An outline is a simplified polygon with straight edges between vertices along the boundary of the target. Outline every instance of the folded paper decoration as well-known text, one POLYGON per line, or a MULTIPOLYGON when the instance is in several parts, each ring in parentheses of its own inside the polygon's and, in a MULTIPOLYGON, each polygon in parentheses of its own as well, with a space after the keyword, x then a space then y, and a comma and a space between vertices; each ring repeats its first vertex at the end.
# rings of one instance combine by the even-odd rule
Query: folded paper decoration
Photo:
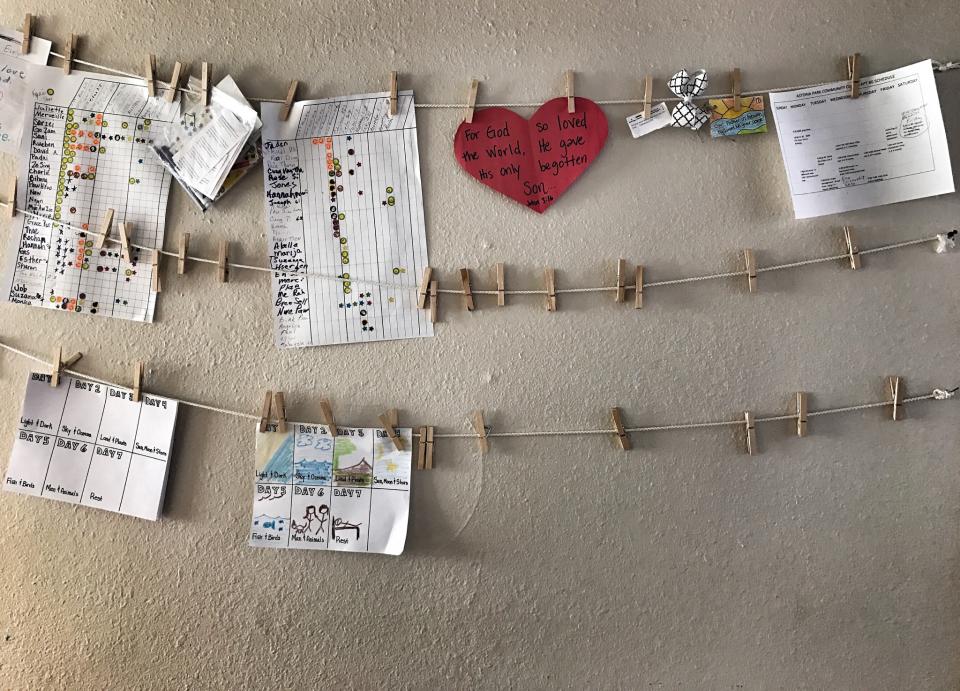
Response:
POLYGON ((708 82, 706 72, 702 69, 690 74, 684 68, 668 79, 668 86, 671 91, 683 100, 672 109, 673 127, 685 127, 696 131, 709 120, 709 114, 693 103, 692 99, 701 95, 707 90, 708 82))
POLYGON ((475 111, 472 123, 462 122, 455 135, 454 149, 457 160, 464 170, 482 183, 539 213, 546 211, 597 158, 607 139, 608 125, 604 113, 595 102, 577 96, 574 113, 567 113, 567 98, 557 98, 544 103, 528 120, 508 109, 495 107, 475 111))

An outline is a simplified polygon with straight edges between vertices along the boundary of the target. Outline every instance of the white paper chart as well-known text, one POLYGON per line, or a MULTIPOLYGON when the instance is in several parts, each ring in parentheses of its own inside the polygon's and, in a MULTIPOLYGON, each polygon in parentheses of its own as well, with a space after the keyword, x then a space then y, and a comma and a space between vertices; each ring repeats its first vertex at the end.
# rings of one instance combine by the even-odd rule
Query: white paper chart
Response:
POLYGON ((931 61, 926 61, 862 79, 860 98, 850 99, 848 82, 837 82, 799 90, 770 93, 770 98, 793 200, 796 218, 802 219, 954 192, 953 177, 941 111, 931 61))
POLYGON ((275 431, 257 432, 253 511, 250 539, 250 546, 264 547, 384 553, 398 556, 403 551, 408 524, 412 452, 412 434, 409 428, 398 428, 397 432, 404 441, 404 450, 398 452, 383 429, 339 428, 336 439, 322 425, 289 425, 284 435, 275 431))
POLYGON ((150 520, 157 520, 161 512, 167 477, 178 405, 177 401, 144 393, 139 403, 133 401, 131 391, 63 375, 57 387, 50 387, 50 374, 31 373, 28 379, 21 415, 4 486, 9 491, 107 510, 150 520))
POLYGON ((389 117, 388 93, 306 101, 294 104, 287 122, 278 121, 281 104, 263 103, 262 108, 266 210, 271 268, 292 273, 274 273, 272 283, 276 342, 281 348, 433 336, 432 323, 416 305, 416 287, 423 268, 428 265, 413 92, 400 92, 397 117, 389 117), (364 283, 362 279, 391 284, 400 288, 364 283))
POLYGON ((11 29, 0 28, 0 152, 15 155, 18 151, 23 129, 24 113, 24 105, 29 93, 27 86, 27 64, 46 65, 52 45, 49 40, 36 37, 31 38, 29 53, 25 55, 21 53, 23 33, 11 29))
POLYGON ((119 238, 118 222, 129 223, 131 243, 150 248, 162 247, 170 175, 150 152, 151 127, 158 121, 169 121, 179 113, 179 104, 168 104, 161 98, 148 98, 144 81, 74 71, 70 76, 50 67, 32 67, 27 80, 33 96, 28 102, 27 127, 21 142, 17 206, 42 218, 20 214, 12 222, 4 285, 8 301, 70 312, 102 315, 141 321, 152 321, 156 295, 151 290, 152 252, 133 249, 129 263, 122 258, 119 245, 105 242, 102 249, 95 249, 95 235, 108 207, 116 210, 112 237, 119 238))

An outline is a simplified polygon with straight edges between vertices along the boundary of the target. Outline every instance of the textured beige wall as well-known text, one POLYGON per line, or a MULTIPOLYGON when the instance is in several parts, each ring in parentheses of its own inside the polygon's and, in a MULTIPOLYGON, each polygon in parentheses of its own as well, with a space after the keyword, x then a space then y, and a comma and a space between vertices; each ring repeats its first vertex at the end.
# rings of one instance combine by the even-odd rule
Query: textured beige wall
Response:
MULTIPOLYGON (((248 549, 253 431, 243 420, 183 409, 165 519, 158 525, 10 494, 0 495, 0 688, 574 687, 585 688, 956 688, 960 674, 960 484, 957 403, 913 405, 905 422, 893 424, 878 410, 813 420, 809 439, 791 438, 788 425, 760 427, 762 455, 746 457, 729 431, 649 434, 625 455, 607 438, 495 441, 483 460, 467 441, 438 443, 436 472, 417 474, 407 553, 399 558, 248 549)), ((959 258, 916 249, 864 258, 865 270, 853 274, 836 264, 763 276, 759 295, 747 295, 740 281, 651 291, 642 313, 595 297, 562 297, 556 315, 530 299, 465 315, 450 301, 434 339, 281 352, 273 347, 267 278, 238 272, 226 287, 201 268, 177 279, 170 264, 156 324, 144 325, 0 305, 0 335, 25 349, 46 352, 55 338, 85 353, 86 372, 124 377, 135 359, 146 359, 150 389, 254 412, 266 387, 285 389, 292 418, 317 419, 320 395, 330 396, 342 421, 369 425, 383 408, 399 405, 404 421, 465 431, 468 410, 484 407, 496 428, 595 426, 618 403, 631 424, 732 417, 744 409, 785 412, 791 391, 809 390, 815 408, 879 399, 883 375, 901 373, 914 393, 960 382, 957 354, 959 258)), ((867 74, 926 58, 960 58, 956 4, 831 1, 588 3, 419 3, 108 0, 90 2, 1 0, 0 21, 18 26, 26 10, 37 12, 43 36, 84 35, 80 54, 134 70, 148 48, 168 71, 174 59, 212 62, 254 96, 281 96, 290 77, 302 80, 310 97, 381 90, 392 68, 423 102, 461 100, 470 76, 484 79, 482 99, 536 99, 559 95, 562 68, 577 68, 579 94, 593 98, 635 96, 642 75, 704 66, 723 88, 729 67, 740 65, 748 89, 837 78, 845 52, 862 51, 867 74)), ((595 167, 543 218, 501 198, 461 174, 451 152, 459 111, 418 112, 431 263, 452 283, 455 268, 507 262, 514 285, 538 285, 540 266, 555 265, 560 285, 595 283, 619 255, 647 264, 650 280, 734 268, 739 247, 755 246, 761 264, 833 252, 841 222, 855 224, 865 247, 955 226, 960 205, 956 195, 806 222, 794 221, 775 134, 728 142, 676 130, 633 141, 622 120, 633 108, 610 107, 611 139, 595 167)), ((258 173, 204 218, 178 189, 170 203, 168 248, 181 228, 192 231, 195 249, 213 255, 220 237, 237 242, 242 260, 265 262, 262 183, 258 173)), ((0 357, 0 459, 9 455, 28 363, 0 357)), ((960 165, 960 72, 937 77, 955 160, 960 165)))

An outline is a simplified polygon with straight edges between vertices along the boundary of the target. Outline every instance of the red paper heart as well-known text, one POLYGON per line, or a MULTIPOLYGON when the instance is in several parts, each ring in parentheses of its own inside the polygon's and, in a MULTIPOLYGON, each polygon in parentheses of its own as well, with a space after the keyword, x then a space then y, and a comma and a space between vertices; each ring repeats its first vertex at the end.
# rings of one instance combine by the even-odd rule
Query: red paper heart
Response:
POLYGON ((557 98, 544 103, 529 120, 505 108, 494 107, 477 110, 471 123, 462 122, 455 135, 454 150, 459 163, 463 169, 489 187, 540 213, 550 207, 591 164, 604 146, 608 132, 607 119, 597 104, 585 98, 575 98, 575 114, 567 113, 567 98, 557 98))

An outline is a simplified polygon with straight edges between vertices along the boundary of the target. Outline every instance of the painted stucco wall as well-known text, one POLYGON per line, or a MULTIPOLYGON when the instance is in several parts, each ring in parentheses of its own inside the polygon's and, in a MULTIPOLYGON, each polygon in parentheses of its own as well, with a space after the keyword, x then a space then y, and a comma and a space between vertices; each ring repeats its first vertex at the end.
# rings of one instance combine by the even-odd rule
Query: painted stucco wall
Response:
MULTIPOLYGON (((0 499, 0 688, 679 688, 956 689, 960 675, 960 482, 957 402, 910 405, 905 422, 893 423, 881 409, 812 419, 808 439, 793 437, 788 423, 759 427, 761 455, 746 457, 730 430, 634 435, 635 451, 620 452, 609 437, 495 440, 483 459, 468 440, 437 442, 435 472, 416 474, 407 552, 400 558, 247 548, 254 429, 246 421, 191 409, 182 410, 164 520, 156 524, 4 493, 0 499)), ((743 412, 786 413, 792 391, 809 390, 813 409, 883 399, 882 377, 901 373, 911 394, 960 383, 957 345, 960 255, 939 256, 926 247, 867 257, 856 274, 837 263, 763 276, 756 296, 740 280, 649 291, 642 312, 597 296, 562 296, 553 315, 534 297, 468 314, 448 298, 434 339, 283 351, 273 347, 268 277, 237 272, 226 286, 201 267, 177 278, 170 262, 155 324, 145 325, 0 304, 0 336, 18 347, 46 354, 55 340, 85 354, 81 367, 97 377, 126 378, 136 359, 146 360, 149 391, 256 412, 264 388, 283 389, 292 419, 319 419, 318 398, 328 395, 343 423, 374 425, 378 412, 397 405, 405 423, 465 432, 469 410, 484 408, 494 429, 579 428, 607 424, 609 406, 622 405, 628 425, 731 418, 743 412)), ((280 97, 293 77, 314 97, 382 90, 392 68, 422 102, 462 102, 470 77, 482 78, 481 101, 537 100, 560 95, 562 69, 576 68, 578 94, 598 99, 636 97, 644 72, 665 78, 681 67, 708 69, 721 89, 732 66, 741 66, 746 90, 838 79, 848 52, 861 51, 866 75, 923 58, 960 58, 960 19, 952 2, 757 1, 740 3, 652 2, 274 2, 1 0, 0 22, 18 27, 26 10, 39 15, 38 33, 54 39, 81 33, 80 55, 136 71, 149 50, 167 73, 175 58, 231 72, 248 95, 280 97)), ((451 154, 458 110, 418 110, 430 260, 450 286, 459 266, 473 267, 478 286, 502 260, 512 286, 539 287, 542 266, 555 266, 559 286, 611 281, 616 257, 646 264, 649 280, 736 269, 739 248, 754 247, 761 265, 834 252, 843 222, 855 226, 864 247, 951 229, 960 221, 957 195, 808 221, 795 222, 775 133, 713 143, 707 134, 671 131, 632 141, 623 121, 636 107, 607 107, 612 137, 594 167, 542 218, 465 177, 451 154)), ((255 173, 204 218, 178 189, 171 194, 166 247, 189 229, 193 248, 212 257, 221 237, 236 243, 238 260, 265 263, 262 178, 255 173)), ((28 363, 1 355, 0 458, 9 458, 28 363)), ((954 160, 960 161, 960 72, 937 77, 954 160)))

